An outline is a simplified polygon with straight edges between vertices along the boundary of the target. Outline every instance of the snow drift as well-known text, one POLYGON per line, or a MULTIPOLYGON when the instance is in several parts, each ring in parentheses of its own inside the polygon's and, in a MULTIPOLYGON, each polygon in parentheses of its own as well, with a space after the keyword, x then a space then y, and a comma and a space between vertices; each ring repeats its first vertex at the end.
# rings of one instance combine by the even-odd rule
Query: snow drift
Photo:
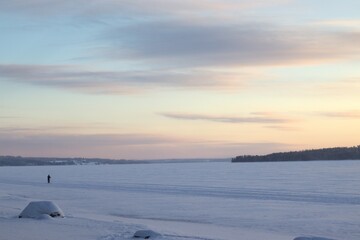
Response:
POLYGON ((63 212, 56 204, 51 201, 33 201, 35 202, 30 202, 24 210, 20 213, 19 218, 34 218, 38 219, 50 217, 64 217, 64 213, 63 212))

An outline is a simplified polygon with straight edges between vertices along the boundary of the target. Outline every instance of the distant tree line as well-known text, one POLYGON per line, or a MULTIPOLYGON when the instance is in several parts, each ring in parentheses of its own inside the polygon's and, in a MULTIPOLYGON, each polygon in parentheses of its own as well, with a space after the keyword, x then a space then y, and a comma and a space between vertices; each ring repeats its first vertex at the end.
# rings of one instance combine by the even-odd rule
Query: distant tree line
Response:
POLYGON ((258 162, 291 161, 305 161, 328 160, 360 160, 360 144, 359 146, 349 147, 340 147, 330 148, 316 149, 297 151, 284 152, 274 153, 266 155, 246 155, 238 156, 232 159, 232 162, 258 162))

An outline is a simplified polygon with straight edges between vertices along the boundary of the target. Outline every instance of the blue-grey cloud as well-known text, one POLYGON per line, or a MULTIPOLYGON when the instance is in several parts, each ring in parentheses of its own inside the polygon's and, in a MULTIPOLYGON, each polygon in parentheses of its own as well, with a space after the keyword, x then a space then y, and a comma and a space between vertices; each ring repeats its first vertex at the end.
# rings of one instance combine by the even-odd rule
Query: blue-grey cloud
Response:
MULTIPOLYGON (((246 21, 242 18, 231 18, 215 17, 217 8, 231 11, 231 7, 242 9, 286 2, 286 0, 259 1, 206 1, 176 1, 158 0, 149 0, 145 4, 128 0, 118 1, 108 0, 102 1, 98 0, 89 2, 84 0, 67 1, 21 0, 13 1, 0 1, 0 10, 34 15, 46 14, 63 15, 68 11, 78 16, 86 15, 86 22, 97 22, 111 23, 94 29, 94 38, 88 41, 97 41, 95 45, 88 45, 83 56, 74 56, 80 58, 93 57, 98 60, 103 57, 115 60, 115 64, 123 69, 130 63, 133 70, 125 71, 115 71, 91 70, 87 67, 71 66, 23 65, 0 65, 0 78, 7 80, 89 93, 112 94, 128 94, 150 89, 169 88, 199 88, 203 89, 238 88, 243 86, 245 82, 252 80, 251 76, 245 76, 234 71, 234 67, 272 65, 304 64, 319 63, 332 60, 355 58, 360 55, 360 33, 355 31, 319 31, 315 28, 305 28, 290 26, 285 27, 270 23, 261 23, 261 21, 246 21), (173 12, 189 13, 198 12, 197 18, 170 17, 173 12), (158 16, 159 11, 164 15, 158 16), (207 14, 212 11, 211 17, 207 14)), ((77 18, 70 18, 74 25, 79 22, 77 18)))
POLYGON ((360 52, 360 48, 358 44, 360 40, 360 32, 334 32, 318 31, 314 29, 295 29, 268 24, 252 23, 240 23, 236 22, 228 23, 213 23, 177 21, 142 21, 120 27, 116 30, 112 30, 103 38, 108 40, 109 47, 102 49, 105 55, 112 58, 126 58, 136 60, 148 60, 149 64, 155 64, 192 67, 197 66, 216 66, 221 67, 228 66, 257 65, 272 64, 270 65, 305 63, 324 61, 341 58, 356 57, 360 52))
POLYGON ((214 122, 229 123, 246 123, 263 124, 270 123, 275 124, 279 124, 291 122, 291 121, 292 120, 268 115, 253 114, 249 116, 236 117, 232 116, 219 116, 200 114, 178 113, 159 113, 159 115, 169 118, 181 120, 197 120, 214 122))
POLYGON ((93 147, 106 146, 108 147, 121 146, 148 145, 165 144, 181 141, 173 138, 158 135, 144 134, 41 134, 27 133, 27 130, 24 130, 16 132, 10 132, 5 129, 1 129, 0 145, 5 146, 16 146, 20 148, 23 146, 35 146, 38 148, 43 147, 45 150, 48 146, 62 148, 71 148, 72 146, 93 147))
POLYGON ((270 0, 264 1, 244 0, 240 1, 226 0, 199 0, 195 1, 189 0, 139 0, 135 1, 131 0, 94 0, 90 1, 86 0, 54 0, 50 1, 42 0, 13 0, 9 1, 3 0, 0 3, 0 10, 8 12, 9 11, 34 15, 38 17, 51 15, 60 16, 68 15, 77 16, 87 16, 117 15, 132 16, 136 15, 143 16, 152 16, 182 14, 188 15, 191 14, 198 14, 203 15, 210 12, 217 12, 219 15, 219 10, 236 11, 252 9, 277 4, 282 4, 290 2, 292 0, 270 0))
MULTIPOLYGON (((253 65, 315 63, 337 59, 343 59, 357 57, 360 52, 360 32, 353 30, 326 30, 315 27, 293 26, 280 26, 260 19, 236 17, 228 18, 224 17, 218 9, 223 9, 228 14, 249 8, 289 2, 288 0, 248 1, 217 0, 213 1, 205 0, 192 1, 188 0, 180 1, 155 0, 139 1, 124 0, 120 1, 106 0, 102 1, 98 0, 89 2, 84 0, 66 1, 54 0, 56 1, 35 0, 29 1, 15 0, 13 1, 0 1, 0 10, 18 13, 27 13, 38 16, 44 14, 59 15, 66 19, 66 14, 72 14, 76 17, 65 20, 67 24, 105 23, 103 27, 93 28, 99 41, 98 55, 122 61, 134 60, 137 64, 160 68, 165 66, 180 67, 215 67, 253 65), (80 16, 86 16, 86 21, 79 20, 80 16), (171 17, 178 14, 187 16, 171 17)), ((80 58, 90 56, 76 56, 80 58)))
POLYGON ((241 87, 245 79, 250 77, 244 73, 244 75, 211 71, 187 71, 167 70, 159 71, 153 70, 131 71, 104 71, 88 70, 84 67, 74 66, 34 65, 19 65, 13 64, 11 65, 0 65, 0 78, 10 81, 14 81, 41 86, 46 86, 66 89, 88 93, 109 94, 125 94, 138 92, 153 88, 214 88, 241 87))

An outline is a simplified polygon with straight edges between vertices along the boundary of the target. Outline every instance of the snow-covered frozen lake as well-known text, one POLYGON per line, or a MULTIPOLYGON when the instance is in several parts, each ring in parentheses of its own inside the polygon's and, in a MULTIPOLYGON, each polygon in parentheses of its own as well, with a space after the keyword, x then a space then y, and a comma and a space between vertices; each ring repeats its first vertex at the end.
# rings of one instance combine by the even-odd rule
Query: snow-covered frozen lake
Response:
POLYGON ((230 163, 226 162, 112 165, 84 166, 0 167, 0 239, 78 239, 92 239, 105 240, 130 239, 136 230, 151 229, 164 235, 161 239, 196 239, 293 240, 296 236, 311 235, 343 240, 360 240, 360 161, 321 161, 317 162, 230 163), (29 201, 50 200, 58 204, 65 213, 66 218, 45 220, 23 219, 16 218, 29 201), (52 177, 52 184, 47 184, 46 177, 49 173, 52 177))

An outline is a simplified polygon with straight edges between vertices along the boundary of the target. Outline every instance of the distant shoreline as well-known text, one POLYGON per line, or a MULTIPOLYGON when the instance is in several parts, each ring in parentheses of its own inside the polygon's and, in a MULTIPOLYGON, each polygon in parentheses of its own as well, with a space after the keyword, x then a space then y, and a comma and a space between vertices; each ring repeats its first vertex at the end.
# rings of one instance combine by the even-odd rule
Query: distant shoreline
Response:
POLYGON ((331 148, 315 149, 298 151, 282 152, 274 153, 266 155, 244 155, 233 158, 231 162, 236 163, 241 162, 245 163, 246 162, 280 162, 303 161, 325 161, 348 160, 360 160, 360 144, 359 146, 349 147, 339 147, 331 148))
POLYGON ((200 159, 176 159, 142 160, 133 160, 117 159, 95 158, 69 158, 47 157, 33 157, 11 156, 0 156, 0 167, 5 166, 60 166, 83 165, 107 165, 130 164, 145 164, 168 163, 184 163, 207 162, 230 162, 231 158, 207 159, 204 158, 200 159))

